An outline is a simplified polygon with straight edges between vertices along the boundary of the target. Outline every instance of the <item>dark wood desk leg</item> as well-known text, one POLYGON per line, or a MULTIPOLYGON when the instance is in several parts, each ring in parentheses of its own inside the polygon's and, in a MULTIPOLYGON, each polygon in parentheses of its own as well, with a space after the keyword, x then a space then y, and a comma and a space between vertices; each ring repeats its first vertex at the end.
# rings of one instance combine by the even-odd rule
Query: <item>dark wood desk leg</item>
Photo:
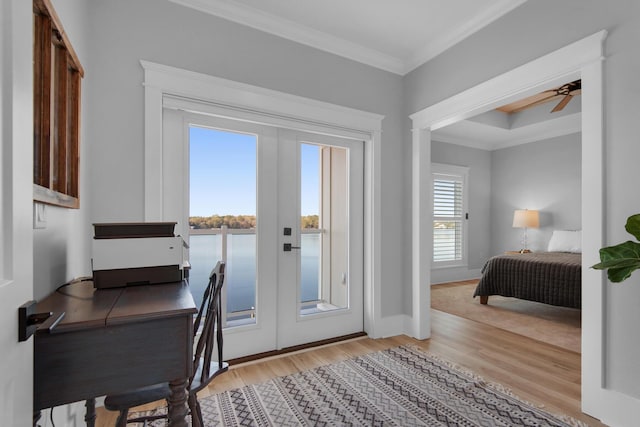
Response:
POLYGON ((87 427, 95 427, 96 414, 95 407, 95 398, 91 398, 86 400, 85 405, 86 409, 85 418, 85 422, 87 427))
POLYGON ((188 427, 186 417, 188 414, 187 397, 187 393, 186 389, 187 385, 187 379, 173 380, 169 383, 171 391, 171 395, 168 400, 168 411, 169 427, 188 427))
POLYGON ((33 416, 33 427, 39 427, 37 423, 40 420, 41 416, 41 411, 34 411, 33 416))

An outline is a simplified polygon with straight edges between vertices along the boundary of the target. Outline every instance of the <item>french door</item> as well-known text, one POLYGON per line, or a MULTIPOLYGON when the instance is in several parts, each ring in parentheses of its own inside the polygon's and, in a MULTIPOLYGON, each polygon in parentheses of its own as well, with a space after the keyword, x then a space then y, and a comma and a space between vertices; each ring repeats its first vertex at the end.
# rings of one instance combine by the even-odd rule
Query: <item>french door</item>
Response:
POLYGON ((286 347, 361 331, 363 325, 363 142, 280 129, 278 147, 278 221, 279 225, 278 266, 278 300, 279 306, 277 323, 279 347, 286 347), (303 228, 301 218, 315 214, 318 218, 317 227, 303 228))
POLYGON ((188 201, 183 197, 183 216, 189 219, 189 256, 192 267, 190 282, 196 299, 210 269, 218 259, 225 259, 228 265, 224 288, 225 330, 225 359, 274 350, 362 331, 363 325, 363 141, 354 140, 202 115, 165 111, 165 138, 172 137, 177 137, 176 125, 181 126, 186 160, 182 162, 183 176, 187 177, 188 201))

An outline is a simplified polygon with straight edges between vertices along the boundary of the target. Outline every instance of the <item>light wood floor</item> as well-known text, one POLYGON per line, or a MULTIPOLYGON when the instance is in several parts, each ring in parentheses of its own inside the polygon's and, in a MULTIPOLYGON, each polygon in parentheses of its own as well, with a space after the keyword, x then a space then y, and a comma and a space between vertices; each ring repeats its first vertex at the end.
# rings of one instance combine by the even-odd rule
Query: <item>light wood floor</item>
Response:
MULTIPOLYGON (((203 395, 219 392, 253 383, 261 382, 271 378, 309 369, 366 353, 406 344, 414 344, 474 372, 489 381, 499 383, 512 390, 516 395, 553 413, 564 413, 594 426, 605 425, 580 412, 581 358, 579 354, 500 329, 438 311, 432 309, 432 338, 420 341, 404 336, 376 340, 363 338, 235 366, 214 381, 208 390, 203 390, 203 395)), ((97 427, 113 426, 116 418, 115 413, 98 408, 97 427)))

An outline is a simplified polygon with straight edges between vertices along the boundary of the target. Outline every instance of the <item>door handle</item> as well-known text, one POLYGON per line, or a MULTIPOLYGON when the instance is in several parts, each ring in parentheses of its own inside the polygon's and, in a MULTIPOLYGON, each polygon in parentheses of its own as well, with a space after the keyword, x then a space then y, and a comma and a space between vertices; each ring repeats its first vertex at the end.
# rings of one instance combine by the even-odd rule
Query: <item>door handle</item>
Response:
POLYGON ((35 313, 36 301, 29 301, 18 308, 19 321, 19 342, 25 341, 38 330, 42 331, 51 332, 64 316, 66 312, 49 312, 35 313))
POLYGON ((293 249, 301 249, 301 247, 299 246, 292 246, 292 244, 290 243, 284 243, 283 247, 283 251, 288 252, 289 252, 293 249))

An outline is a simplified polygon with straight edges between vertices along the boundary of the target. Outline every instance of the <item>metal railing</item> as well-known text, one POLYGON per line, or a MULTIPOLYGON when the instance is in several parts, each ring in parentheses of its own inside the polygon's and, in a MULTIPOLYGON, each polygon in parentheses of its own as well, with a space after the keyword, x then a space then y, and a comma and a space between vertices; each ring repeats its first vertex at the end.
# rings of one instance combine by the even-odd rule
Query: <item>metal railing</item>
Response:
MULTIPOLYGON (((199 235, 221 235, 221 258, 226 264, 228 259, 228 237, 235 235, 256 235, 256 228, 246 229, 235 229, 224 225, 220 228, 202 229, 190 229, 190 236, 199 235)), ((256 315, 256 308, 253 306, 247 309, 227 312, 227 295, 228 287, 224 286, 222 290, 222 301, 223 327, 231 326, 235 326, 254 323, 256 315)), ((299 302, 299 310, 325 302, 322 300, 309 300, 299 302)), ((321 234, 321 229, 302 229, 300 234, 321 234)), ((228 283, 229 276, 225 279, 228 283)), ((229 270, 227 270, 227 277, 229 274, 229 270)))

